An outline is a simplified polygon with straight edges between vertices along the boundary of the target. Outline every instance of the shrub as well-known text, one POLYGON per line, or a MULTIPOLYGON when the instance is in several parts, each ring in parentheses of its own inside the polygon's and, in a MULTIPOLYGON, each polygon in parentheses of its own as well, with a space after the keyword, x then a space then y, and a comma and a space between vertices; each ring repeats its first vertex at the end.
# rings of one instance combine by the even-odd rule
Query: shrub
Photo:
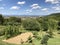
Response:
POLYGON ((40 40, 41 38, 42 37, 38 36, 38 32, 36 31, 34 31, 33 34, 36 39, 40 40))
POLYGON ((38 35, 38 32, 36 31, 34 31, 32 32, 34 36, 38 35))
POLYGON ((25 43, 24 42, 21 38, 21 44, 25 43))
POLYGON ((39 36, 35 36, 36 39, 40 40, 42 38, 39 36))
POLYGON ((30 43, 32 43, 32 38, 33 37, 29 36, 28 41, 30 43))
POLYGON ((52 38, 53 37, 53 33, 50 29, 47 33, 48 33, 50 38, 52 38))
POLYGON ((42 38, 41 43, 42 45, 45 44, 43 45, 47 45, 48 39, 49 39, 49 35, 46 35, 42 38))
POLYGON ((5 34, 5 30, 0 30, 0 36, 3 36, 5 34))
POLYGON ((59 29, 58 34, 60 34, 60 30, 59 29))

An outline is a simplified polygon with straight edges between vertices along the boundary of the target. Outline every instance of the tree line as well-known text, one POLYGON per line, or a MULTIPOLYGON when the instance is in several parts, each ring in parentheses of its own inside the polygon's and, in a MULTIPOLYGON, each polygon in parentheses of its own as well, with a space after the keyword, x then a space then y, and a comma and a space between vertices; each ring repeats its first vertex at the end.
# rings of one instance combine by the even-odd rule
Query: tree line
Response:
POLYGON ((37 17, 34 19, 34 18, 26 18, 25 20, 22 20, 22 18, 18 18, 18 17, 9 17, 9 18, 5 18, 2 16, 2 14, 0 14, 0 25, 6 26, 6 29, 3 30, 0 30, 1 33, 0 33, 0 35, 4 35, 9 38, 10 37, 20 34, 21 32, 19 32, 19 28, 20 28, 20 26, 23 26, 23 27, 25 30, 28 30, 28 31, 39 31, 42 30, 42 31, 48 31, 48 30, 50 31, 49 33, 51 33, 52 34, 52 31, 58 30, 60 34, 60 20, 59 19, 60 19, 60 13, 59 14, 52 14, 48 16, 43 16, 43 17, 37 17), (57 16, 57 15, 59 15, 57 16), (16 28, 16 27, 18 27, 16 28), (58 17, 58 18, 57 18, 58 17), (3 32, 3 33, 2 33, 3 32))

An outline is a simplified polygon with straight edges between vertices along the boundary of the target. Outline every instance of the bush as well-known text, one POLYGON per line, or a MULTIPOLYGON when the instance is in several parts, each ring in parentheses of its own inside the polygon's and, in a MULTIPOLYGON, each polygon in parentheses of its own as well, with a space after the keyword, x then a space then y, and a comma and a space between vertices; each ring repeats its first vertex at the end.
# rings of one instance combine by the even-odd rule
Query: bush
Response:
POLYGON ((35 36, 36 39, 40 40, 42 38, 39 36, 35 36))
POLYGON ((0 30, 0 36, 3 36, 5 34, 5 30, 0 30))
POLYGON ((60 30, 59 29, 58 34, 60 34, 60 30))
POLYGON ((34 38, 35 38, 39 40, 42 38, 39 36, 37 31, 35 31, 33 32, 34 38))
POLYGON ((34 31, 32 32, 34 36, 38 35, 38 32, 36 31, 34 31))
POLYGON ((25 43, 24 42, 21 38, 21 44, 25 43))
POLYGON ((39 31, 40 30, 40 26, 38 22, 35 20, 24 20, 23 23, 23 27, 27 30, 29 30, 34 31, 32 30, 36 31, 39 31))
POLYGON ((49 38, 49 35, 46 35, 42 38, 41 43, 42 45, 45 44, 43 45, 47 45, 47 42, 49 38))
POLYGON ((53 38, 53 33, 50 29, 47 33, 48 33, 50 38, 53 38))

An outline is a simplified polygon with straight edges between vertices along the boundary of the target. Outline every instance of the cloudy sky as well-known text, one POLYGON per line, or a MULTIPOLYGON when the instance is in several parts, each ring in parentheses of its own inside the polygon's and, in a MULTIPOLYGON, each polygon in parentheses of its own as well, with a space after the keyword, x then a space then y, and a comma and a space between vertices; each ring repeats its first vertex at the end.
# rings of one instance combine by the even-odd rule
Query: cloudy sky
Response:
POLYGON ((7 15, 47 15, 47 14, 60 12, 60 0, 0 0, 0 14, 7 15))

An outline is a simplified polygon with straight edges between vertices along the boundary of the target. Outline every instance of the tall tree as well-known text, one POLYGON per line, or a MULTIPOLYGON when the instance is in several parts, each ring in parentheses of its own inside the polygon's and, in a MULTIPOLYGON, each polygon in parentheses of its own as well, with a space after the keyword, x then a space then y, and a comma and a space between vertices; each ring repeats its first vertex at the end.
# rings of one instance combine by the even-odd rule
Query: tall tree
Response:
POLYGON ((3 24, 4 20, 4 16, 3 18, 2 14, 0 14, 0 24, 3 24))

